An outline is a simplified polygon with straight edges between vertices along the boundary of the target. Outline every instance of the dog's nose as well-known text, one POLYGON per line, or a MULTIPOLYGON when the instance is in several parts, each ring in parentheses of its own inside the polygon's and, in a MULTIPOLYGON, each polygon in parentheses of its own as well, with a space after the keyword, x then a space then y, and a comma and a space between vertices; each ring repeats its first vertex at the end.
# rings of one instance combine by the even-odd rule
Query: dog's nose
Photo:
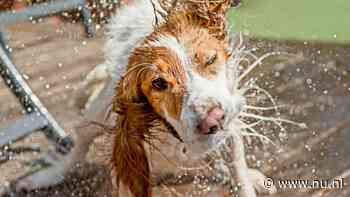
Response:
POLYGON ((224 118, 224 112, 221 108, 217 107, 215 107, 208 112, 206 117, 201 121, 198 127, 201 134, 214 134, 219 130, 221 129, 222 121, 224 118))

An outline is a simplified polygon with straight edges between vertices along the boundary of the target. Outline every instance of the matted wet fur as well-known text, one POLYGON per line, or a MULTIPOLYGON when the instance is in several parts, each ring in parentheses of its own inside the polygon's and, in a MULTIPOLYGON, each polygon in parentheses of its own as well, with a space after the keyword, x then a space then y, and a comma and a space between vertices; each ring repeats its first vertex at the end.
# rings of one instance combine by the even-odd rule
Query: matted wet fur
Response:
MULTIPOLYGON (((145 143, 152 145, 152 141, 156 140, 157 132, 168 132, 173 134, 172 128, 167 128, 165 120, 159 114, 159 110, 150 104, 150 98, 145 95, 141 82, 147 81, 147 73, 152 71, 152 66, 148 64, 143 66, 142 62, 154 62, 162 54, 170 58, 173 57, 162 52, 162 48, 156 49, 160 51, 152 51, 153 49, 139 47, 134 50, 129 58, 129 62, 125 72, 122 76, 115 90, 112 112, 118 114, 115 127, 113 132, 112 142, 113 150, 112 155, 109 161, 112 169, 112 180, 115 189, 124 187, 132 193, 132 196, 143 197, 148 197, 152 196, 151 185, 151 175, 148 157, 145 148, 145 143)), ((199 36, 208 36, 208 38, 203 40, 211 40, 210 35, 222 41, 222 45, 228 44, 227 34, 225 24, 225 14, 230 5, 230 1, 210 1, 196 2, 195 1, 178 1, 166 10, 168 15, 163 18, 165 21, 158 26, 155 26, 153 32, 147 37, 145 42, 152 42, 158 39, 159 34, 167 34, 177 38, 186 33, 199 36)), ((179 80, 184 76, 183 72, 180 67, 177 71, 171 71, 175 78, 179 80)), ((175 66, 178 59, 168 60, 175 66)), ((180 95, 182 90, 178 90, 180 95)))

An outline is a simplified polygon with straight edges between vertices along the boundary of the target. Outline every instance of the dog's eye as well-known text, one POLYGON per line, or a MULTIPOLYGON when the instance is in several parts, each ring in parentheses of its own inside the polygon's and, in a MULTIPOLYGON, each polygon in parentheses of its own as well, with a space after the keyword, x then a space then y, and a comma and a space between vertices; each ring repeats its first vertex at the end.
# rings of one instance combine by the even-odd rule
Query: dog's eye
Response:
POLYGON ((168 85, 167 81, 165 79, 161 78, 158 78, 152 81, 152 85, 155 89, 159 90, 163 90, 167 89, 168 85))
POLYGON ((215 62, 217 58, 217 54, 214 55, 207 60, 206 65, 206 66, 211 65, 215 62))

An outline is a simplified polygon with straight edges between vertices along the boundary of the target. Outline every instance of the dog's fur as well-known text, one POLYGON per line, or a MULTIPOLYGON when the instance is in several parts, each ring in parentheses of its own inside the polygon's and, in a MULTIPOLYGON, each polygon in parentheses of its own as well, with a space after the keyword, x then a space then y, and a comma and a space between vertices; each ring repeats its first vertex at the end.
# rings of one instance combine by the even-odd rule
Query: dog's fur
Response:
POLYGON ((123 8, 118 13, 110 22, 105 51, 106 57, 106 62, 98 67, 90 78, 98 79, 100 74, 112 73, 110 82, 94 102, 86 113, 90 117, 98 111, 104 112, 112 96, 112 112, 118 115, 113 131, 113 148, 110 162, 112 169, 112 177, 115 189, 125 187, 134 196, 152 196, 151 187, 151 167, 146 146, 153 147, 160 133, 170 133, 176 138, 184 142, 188 150, 199 157, 218 146, 226 135, 223 131, 212 135, 204 135, 199 131, 198 126, 202 120, 206 118, 213 108, 221 108, 225 114, 222 124, 223 128, 236 116, 241 109, 244 102, 243 98, 239 96, 232 96, 227 85, 225 68, 231 52, 230 40, 226 30, 225 14, 230 5, 230 1, 204 1, 200 3, 189 1, 173 1, 169 7, 163 2, 153 4, 147 1, 138 2, 134 5, 123 8), (106 105, 100 104, 105 100, 106 105), (154 9, 160 10, 159 14, 154 9))
MULTIPOLYGON (((152 197, 152 175, 157 164, 152 156, 154 152, 165 152, 167 157, 170 153, 160 149, 166 149, 166 142, 171 141, 183 144, 194 159, 200 159, 213 150, 228 136, 226 131, 232 128, 232 120, 236 119, 245 101, 241 95, 231 91, 226 76, 226 67, 232 52, 231 37, 226 30, 225 14, 230 5, 229 0, 213 1, 172 0, 153 4, 147 1, 138 1, 133 5, 122 8, 110 22, 107 33, 107 39, 105 47, 106 61, 89 74, 87 82, 109 81, 98 88, 103 90, 93 94, 84 113, 87 119, 97 121, 101 120, 101 114, 114 114, 116 118, 109 118, 112 125, 111 134, 108 139, 111 144, 107 162, 111 168, 111 180, 115 196, 152 197), (213 121, 221 127, 215 129, 215 133, 204 131, 200 124, 213 121), (216 116, 218 112, 225 114, 220 120, 212 120, 212 114, 216 116), (158 146, 163 143, 163 148, 158 146)), ((244 159, 244 150, 237 157, 244 168, 246 178, 252 176, 260 181, 265 178, 262 174, 247 169, 244 159)), ((75 146, 75 152, 79 152, 80 148, 75 146)), ((63 168, 62 175, 68 170, 63 168)), ((67 160, 70 165, 74 162, 67 160)), ((259 182, 256 186, 262 186, 259 182)))
POLYGON ((101 119, 101 114, 116 114, 116 119, 112 120, 112 137, 108 138, 112 145, 108 161, 111 167, 111 176, 115 191, 124 195, 152 197, 151 185, 153 166, 152 150, 162 151, 157 144, 170 139, 176 139, 184 143, 186 148, 194 158, 200 158, 217 147, 228 135, 225 131, 241 110, 245 101, 241 95, 231 91, 226 78, 226 69, 233 47, 231 41, 235 38, 227 33, 225 16, 231 2, 227 0, 217 1, 166 0, 160 2, 136 1, 133 5, 122 8, 111 20, 107 32, 107 39, 105 47, 105 62, 97 67, 87 77, 88 83, 102 81, 103 85, 98 88, 103 90, 93 94, 88 103, 85 113, 86 117, 95 121, 101 119), (213 121, 210 116, 214 109, 220 109, 224 115, 220 121, 219 131, 209 135, 202 131, 200 126, 203 120, 213 121), (164 133, 172 134, 166 138, 162 137, 164 133), (107 75, 110 79, 106 80, 107 75))

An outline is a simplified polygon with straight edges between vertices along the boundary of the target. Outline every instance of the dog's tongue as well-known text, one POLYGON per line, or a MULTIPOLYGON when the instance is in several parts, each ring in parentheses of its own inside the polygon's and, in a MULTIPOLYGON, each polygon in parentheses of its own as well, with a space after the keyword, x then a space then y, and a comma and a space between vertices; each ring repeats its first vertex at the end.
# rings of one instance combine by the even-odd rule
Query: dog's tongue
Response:
POLYGON ((217 130, 220 126, 220 121, 224 116, 224 112, 222 109, 215 107, 217 108, 215 108, 208 112, 207 117, 202 120, 199 126, 201 134, 209 134, 213 132, 214 131, 210 128, 217 128, 214 130, 217 130))

